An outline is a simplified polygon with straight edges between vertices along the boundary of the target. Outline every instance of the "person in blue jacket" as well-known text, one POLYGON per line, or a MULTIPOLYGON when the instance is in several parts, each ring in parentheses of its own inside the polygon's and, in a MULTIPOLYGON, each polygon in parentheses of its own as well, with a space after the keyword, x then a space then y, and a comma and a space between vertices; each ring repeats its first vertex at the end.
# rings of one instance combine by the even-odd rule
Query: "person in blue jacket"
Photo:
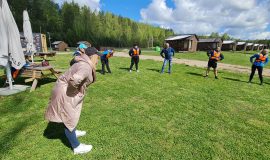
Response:
POLYGON ((263 67, 267 64, 269 60, 268 61, 268 56, 269 50, 265 49, 264 48, 261 52, 250 57, 250 61, 253 65, 252 66, 251 72, 249 80, 249 82, 250 84, 252 80, 256 70, 257 68, 260 80, 260 85, 264 84, 263 83, 263 74, 262 76, 263 71, 263 67), (255 61, 252 60, 255 59, 255 61))
POLYGON ((168 62, 169 62, 169 66, 168 73, 171 74, 172 62, 172 57, 174 56, 175 52, 175 50, 174 49, 170 47, 169 43, 165 43, 164 47, 160 53, 160 54, 164 60, 162 68, 161 73, 164 73, 164 69, 167 63, 168 62))
POLYGON ((76 64, 76 56, 79 56, 85 53, 85 50, 89 47, 84 44, 82 42, 80 45, 79 43, 78 50, 75 51, 75 53, 73 53, 73 57, 71 61, 70 62, 70 66, 72 66, 75 62, 76 64))
POLYGON ((102 54, 100 57, 102 65, 102 69, 101 74, 105 74, 105 64, 108 72, 108 73, 112 73, 111 72, 109 64, 109 57, 110 59, 113 55, 114 51, 113 49, 109 50, 106 49, 102 54))

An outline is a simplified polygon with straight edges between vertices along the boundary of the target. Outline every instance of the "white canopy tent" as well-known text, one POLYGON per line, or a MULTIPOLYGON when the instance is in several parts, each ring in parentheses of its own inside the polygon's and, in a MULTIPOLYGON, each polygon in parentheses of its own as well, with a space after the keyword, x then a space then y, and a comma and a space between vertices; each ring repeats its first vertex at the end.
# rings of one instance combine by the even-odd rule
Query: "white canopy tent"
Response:
POLYGON ((16 69, 21 69, 25 63, 25 60, 21 44, 20 39, 19 31, 15 21, 8 5, 7 0, 0 0, 0 35, 1 39, 0 48, 0 66, 6 67, 7 81, 9 84, 9 90, 14 90, 12 82, 14 82, 13 81, 11 73, 11 67, 13 67, 16 69))
POLYGON ((32 29, 28 13, 25 9, 23 12, 23 28, 24 36, 27 42, 26 53, 26 54, 31 56, 32 62, 34 62, 34 57, 33 59, 34 54, 36 51, 35 46, 33 42, 33 36, 32 29))

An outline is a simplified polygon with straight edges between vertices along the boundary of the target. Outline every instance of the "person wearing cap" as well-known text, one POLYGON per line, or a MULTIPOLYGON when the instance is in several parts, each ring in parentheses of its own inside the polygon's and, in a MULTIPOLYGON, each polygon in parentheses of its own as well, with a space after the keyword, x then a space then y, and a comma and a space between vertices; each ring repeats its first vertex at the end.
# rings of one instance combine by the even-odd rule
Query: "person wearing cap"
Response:
POLYGON ((222 48, 218 47, 214 50, 212 50, 207 52, 207 56, 209 57, 208 66, 206 72, 205 78, 207 78, 209 74, 210 70, 210 68, 213 68, 214 70, 215 79, 218 79, 217 63, 218 62, 223 60, 224 58, 223 54, 221 53, 221 49, 222 48))
POLYGON ((83 144, 78 141, 78 137, 86 135, 86 131, 77 130, 77 126, 80 117, 84 99, 86 92, 87 87, 88 87, 96 81, 96 64, 98 56, 97 55, 97 49, 92 47, 86 49, 84 54, 77 56, 77 62, 72 65, 64 74, 59 77, 52 91, 51 97, 47 108, 45 114, 45 119, 50 122, 59 123, 63 124, 65 128, 64 131, 67 138, 73 150, 74 154, 82 154, 91 151, 92 145, 83 144))
POLYGON ((129 54, 131 58, 131 63, 130 67, 129 72, 132 72, 132 69, 135 63, 136 71, 139 72, 138 66, 139 60, 139 55, 141 55, 141 51, 138 46, 137 44, 134 44, 132 49, 130 49, 129 54))
POLYGON ((72 66, 75 62, 76 64, 76 57, 81 55, 85 53, 85 49, 89 48, 84 44, 82 43, 80 44, 79 44, 77 52, 76 50, 74 54, 73 52, 73 57, 71 61, 70 62, 70 66, 72 66))
POLYGON ((263 85, 263 74, 262 76, 263 70, 263 68, 266 64, 267 66, 268 60, 269 62, 268 56, 269 50, 267 49, 263 49, 261 52, 250 57, 250 61, 252 64, 250 77, 248 82, 251 83, 252 80, 256 70, 258 70, 259 77, 260 81, 260 85, 263 85), (255 61, 252 60, 255 59, 255 61))
POLYGON ((113 49, 109 50, 106 49, 102 54, 100 57, 102 65, 102 69, 101 73, 104 74, 105 74, 105 66, 106 66, 108 73, 112 73, 111 72, 109 64, 109 57, 110 59, 113 55, 114 51, 113 49))
POLYGON ((78 50, 72 55, 74 56, 78 56, 85 53, 85 49, 86 49, 89 47, 82 43, 80 45, 79 43, 78 50))
POLYGON ((165 43, 164 46, 163 50, 160 52, 161 57, 165 59, 164 60, 162 68, 161 73, 164 73, 164 69, 167 63, 168 62, 169 62, 169 66, 168 73, 171 74, 172 61, 172 57, 173 57, 175 53, 174 49, 170 47, 169 43, 165 43))

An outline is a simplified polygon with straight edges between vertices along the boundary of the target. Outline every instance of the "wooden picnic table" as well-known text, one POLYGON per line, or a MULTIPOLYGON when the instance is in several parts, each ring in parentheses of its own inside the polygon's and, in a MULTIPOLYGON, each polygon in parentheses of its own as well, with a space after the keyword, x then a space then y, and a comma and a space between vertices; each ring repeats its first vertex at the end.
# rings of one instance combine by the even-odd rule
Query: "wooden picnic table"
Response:
POLYGON ((24 67, 24 69, 20 76, 29 79, 25 79, 25 83, 32 82, 33 82, 31 87, 30 92, 34 91, 35 90, 39 79, 45 78, 51 75, 54 75, 57 79, 60 73, 60 71, 56 71, 52 66, 31 66, 27 67, 24 67), (49 74, 46 74, 46 72, 49 72, 49 74))
POLYGON ((56 52, 38 52, 34 55, 41 57, 46 60, 48 56, 49 57, 54 57, 56 54, 56 52))

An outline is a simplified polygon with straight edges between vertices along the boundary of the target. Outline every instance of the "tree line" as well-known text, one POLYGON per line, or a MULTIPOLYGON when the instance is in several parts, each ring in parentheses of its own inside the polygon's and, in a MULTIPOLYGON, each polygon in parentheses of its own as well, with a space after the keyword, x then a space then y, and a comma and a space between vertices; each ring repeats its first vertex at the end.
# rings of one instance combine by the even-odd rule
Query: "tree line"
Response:
POLYGON ((24 9, 28 10, 33 32, 38 33, 43 33, 47 35, 47 41, 49 33, 53 42, 59 40, 64 41, 71 46, 76 46, 77 41, 88 41, 95 46, 127 47, 131 47, 134 43, 138 43, 142 47, 154 46, 163 44, 165 38, 175 33, 170 29, 165 29, 134 21, 130 19, 107 12, 99 12, 91 11, 89 7, 85 6, 80 6, 74 2, 69 3, 65 2, 60 6, 51 0, 19 0, 8 0, 10 7, 20 31, 23 31, 23 18, 22 14, 24 9))

